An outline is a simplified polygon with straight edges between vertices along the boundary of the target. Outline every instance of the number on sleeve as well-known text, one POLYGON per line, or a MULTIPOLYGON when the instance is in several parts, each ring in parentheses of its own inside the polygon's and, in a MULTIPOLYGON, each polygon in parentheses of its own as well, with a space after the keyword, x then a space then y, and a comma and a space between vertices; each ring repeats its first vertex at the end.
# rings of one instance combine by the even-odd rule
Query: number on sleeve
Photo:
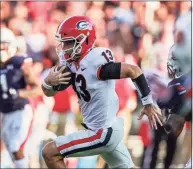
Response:
POLYGON ((109 62, 113 60, 113 56, 111 51, 109 50, 105 50, 107 51, 102 52, 102 56, 104 56, 104 57, 107 61, 108 62, 109 62))

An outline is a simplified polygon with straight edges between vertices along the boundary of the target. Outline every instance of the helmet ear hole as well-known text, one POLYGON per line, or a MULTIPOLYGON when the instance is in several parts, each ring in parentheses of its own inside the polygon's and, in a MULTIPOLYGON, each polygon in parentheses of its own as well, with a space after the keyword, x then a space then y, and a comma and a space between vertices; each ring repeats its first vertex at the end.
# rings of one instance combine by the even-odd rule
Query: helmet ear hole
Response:
POLYGON ((88 36, 86 39, 86 45, 88 45, 88 36))

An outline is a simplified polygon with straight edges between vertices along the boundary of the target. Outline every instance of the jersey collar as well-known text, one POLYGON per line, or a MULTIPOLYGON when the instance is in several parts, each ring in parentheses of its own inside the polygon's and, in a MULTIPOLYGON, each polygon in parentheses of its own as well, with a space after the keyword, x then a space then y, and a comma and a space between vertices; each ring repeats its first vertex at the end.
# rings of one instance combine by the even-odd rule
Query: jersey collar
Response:
POLYGON ((80 63, 83 59, 93 48, 92 48, 86 52, 82 55, 81 56, 78 60, 79 61, 74 61, 74 63, 76 70, 78 70, 80 66, 80 63))

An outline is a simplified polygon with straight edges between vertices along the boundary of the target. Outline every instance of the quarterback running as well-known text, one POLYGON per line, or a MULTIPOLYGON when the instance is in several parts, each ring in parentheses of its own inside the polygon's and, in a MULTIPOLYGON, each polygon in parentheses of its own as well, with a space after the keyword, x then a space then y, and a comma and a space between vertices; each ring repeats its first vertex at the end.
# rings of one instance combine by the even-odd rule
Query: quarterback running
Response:
POLYGON ((48 75, 44 80, 42 84, 42 90, 46 96, 53 96, 57 92, 66 88, 70 85, 72 85, 79 99, 78 103, 79 103, 83 119, 83 125, 85 129, 66 136, 60 136, 54 141, 48 143, 44 148, 42 153, 48 168, 65 168, 64 160, 62 159, 69 157, 76 157, 96 155, 101 155, 104 160, 106 161, 110 168, 135 168, 130 155, 126 147, 122 142, 123 132, 123 119, 116 117, 119 105, 118 97, 115 91, 115 79, 127 78, 131 78, 141 98, 142 104, 144 106, 139 117, 140 120, 143 116, 147 114, 151 127, 157 129, 157 122, 162 126, 162 116, 159 108, 153 104, 151 92, 141 69, 137 66, 132 65, 120 62, 114 62, 114 57, 112 51, 107 48, 94 46, 96 39, 95 30, 95 26, 89 18, 82 16, 73 16, 62 21, 57 30, 55 37, 59 44, 56 49, 58 55, 60 60, 60 66, 56 66, 51 69, 48 75))

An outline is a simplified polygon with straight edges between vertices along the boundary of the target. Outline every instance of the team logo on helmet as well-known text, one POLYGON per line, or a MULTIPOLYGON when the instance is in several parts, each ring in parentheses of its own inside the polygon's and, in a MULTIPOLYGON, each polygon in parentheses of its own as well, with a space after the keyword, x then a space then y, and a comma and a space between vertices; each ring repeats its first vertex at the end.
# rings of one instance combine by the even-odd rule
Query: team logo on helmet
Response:
POLYGON ((90 24, 86 21, 79 21, 76 25, 77 29, 81 30, 85 30, 88 29, 89 25, 90 24))

